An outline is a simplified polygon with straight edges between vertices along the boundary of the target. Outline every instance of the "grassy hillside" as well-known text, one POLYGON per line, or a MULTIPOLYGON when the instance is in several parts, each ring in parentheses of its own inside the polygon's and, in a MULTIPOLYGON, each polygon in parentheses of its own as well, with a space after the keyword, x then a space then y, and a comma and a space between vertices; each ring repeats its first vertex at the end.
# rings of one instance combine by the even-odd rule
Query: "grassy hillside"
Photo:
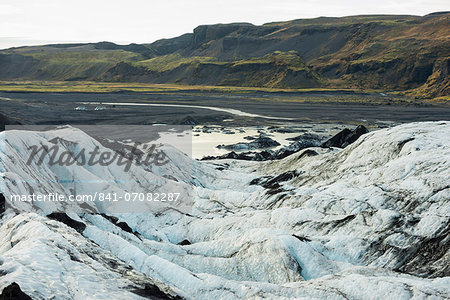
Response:
POLYGON ((271 23, 258 26, 246 23, 207 25, 197 27, 194 32, 172 39, 161 40, 151 44, 122 46, 108 43, 60 45, 14 48, 0 51, 0 80, 44 80, 164 83, 191 85, 232 86, 278 88, 332 88, 375 89, 395 91, 403 91, 410 96, 426 98, 449 96, 450 32, 450 13, 437 13, 422 17, 414 16, 356 16, 340 18, 320 18, 271 23))

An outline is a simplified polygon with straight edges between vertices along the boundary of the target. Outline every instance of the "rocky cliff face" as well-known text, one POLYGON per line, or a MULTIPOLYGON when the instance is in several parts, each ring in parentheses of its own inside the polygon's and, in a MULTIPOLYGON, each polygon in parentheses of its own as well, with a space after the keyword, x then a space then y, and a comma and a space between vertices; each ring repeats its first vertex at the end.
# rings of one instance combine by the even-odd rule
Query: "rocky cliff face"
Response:
POLYGON ((450 57, 448 57, 439 59, 434 63, 431 75, 427 79, 426 83, 422 86, 410 92, 411 95, 426 97, 431 98, 450 94, 450 57))
POLYGON ((0 51, 0 79, 101 80, 131 82, 175 83, 203 85, 211 84, 216 85, 272 87, 289 88, 322 87, 398 90, 417 89, 414 95, 424 97, 448 95, 447 67, 450 48, 448 29, 450 22, 449 12, 423 16, 358 16, 339 18, 319 18, 266 24, 259 26, 246 23, 203 25, 195 28, 193 32, 176 38, 160 40, 150 44, 121 46, 106 42, 94 44, 54 45, 39 47, 26 47, 0 51), (297 60, 304 62, 301 68, 297 60), (271 56, 280 58, 272 61, 271 56))

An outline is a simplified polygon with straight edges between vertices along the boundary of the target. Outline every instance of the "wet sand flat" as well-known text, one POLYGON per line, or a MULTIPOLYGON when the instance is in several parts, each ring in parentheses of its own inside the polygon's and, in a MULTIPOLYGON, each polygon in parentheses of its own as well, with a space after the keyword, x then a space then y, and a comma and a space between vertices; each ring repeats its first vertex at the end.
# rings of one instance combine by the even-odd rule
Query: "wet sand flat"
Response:
POLYGON ((367 97, 367 103, 332 103, 333 97, 329 95, 315 95, 316 99, 323 97, 324 101, 314 102, 300 102, 284 101, 284 95, 278 95, 276 99, 269 99, 274 95, 259 95, 211 94, 207 93, 197 94, 158 93, 154 94, 123 93, 0 93, 0 113, 5 115, 24 124, 150 124, 158 123, 177 124, 211 124, 242 125, 268 123, 279 121, 285 123, 288 118, 292 122, 309 122, 376 123, 391 122, 398 123, 422 121, 450 120, 450 107, 441 105, 413 104, 404 105, 387 102, 385 104, 373 103, 374 95, 359 95, 363 100, 367 97), (167 104, 170 106, 137 106, 132 103, 167 104), (78 106, 86 106, 87 111, 78 111, 74 109, 78 106), (248 115, 259 115, 269 117, 268 119, 253 117, 248 115), (244 115, 230 113, 233 109, 244 113, 244 115), (130 105, 113 105, 115 103, 130 103, 130 105), (106 108, 103 110, 94 110, 98 106, 106 108), (203 108, 200 106, 211 107, 214 109, 203 108), (92 104, 85 105, 86 101, 92 104))

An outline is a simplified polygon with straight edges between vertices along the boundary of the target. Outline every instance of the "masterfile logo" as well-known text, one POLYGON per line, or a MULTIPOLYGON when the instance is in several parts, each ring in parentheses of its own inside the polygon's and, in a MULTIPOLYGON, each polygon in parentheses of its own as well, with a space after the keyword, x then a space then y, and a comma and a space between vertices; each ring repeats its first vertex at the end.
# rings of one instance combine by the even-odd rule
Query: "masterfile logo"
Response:
POLYGON ((84 212, 137 213, 156 212, 169 209, 183 211, 190 210, 192 205, 192 169, 193 161, 191 157, 192 137, 190 126, 152 126, 116 125, 106 126, 8 126, 0 136, 0 172, 1 176, 0 189, 5 196, 6 205, 22 211, 44 210, 48 212, 74 210, 84 212))
POLYGON ((47 157, 49 165, 70 166, 76 164, 80 166, 86 165, 93 166, 97 164, 101 166, 106 166, 114 164, 118 166, 123 166, 125 172, 129 171, 132 164, 141 165, 147 165, 154 164, 160 166, 167 164, 169 162, 165 153, 161 150, 155 150, 156 145, 143 144, 139 149, 140 144, 135 143, 130 149, 128 153, 122 151, 102 150, 97 146, 91 151, 82 148, 76 153, 61 147, 56 144, 50 147, 46 145, 33 145, 29 147, 31 151, 26 165, 31 165, 34 160, 39 167, 47 157))

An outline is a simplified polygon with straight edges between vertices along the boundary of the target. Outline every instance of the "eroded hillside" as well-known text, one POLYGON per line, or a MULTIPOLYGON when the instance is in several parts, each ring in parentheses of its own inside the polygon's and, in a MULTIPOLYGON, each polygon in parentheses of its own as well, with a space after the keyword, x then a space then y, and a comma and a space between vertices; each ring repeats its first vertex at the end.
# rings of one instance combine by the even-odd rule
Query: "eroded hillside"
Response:
POLYGON ((126 82, 171 83, 194 85, 215 85, 290 88, 307 88, 314 87, 401 90, 408 90, 410 95, 431 98, 449 95, 448 67, 450 60, 450 13, 435 13, 423 17, 415 16, 358 16, 339 18, 317 18, 265 24, 259 27, 248 23, 205 25, 195 28, 193 32, 176 38, 157 41, 151 44, 121 46, 106 42, 91 44, 51 45, 8 49, 0 52, 0 80, 84 80, 126 82))

